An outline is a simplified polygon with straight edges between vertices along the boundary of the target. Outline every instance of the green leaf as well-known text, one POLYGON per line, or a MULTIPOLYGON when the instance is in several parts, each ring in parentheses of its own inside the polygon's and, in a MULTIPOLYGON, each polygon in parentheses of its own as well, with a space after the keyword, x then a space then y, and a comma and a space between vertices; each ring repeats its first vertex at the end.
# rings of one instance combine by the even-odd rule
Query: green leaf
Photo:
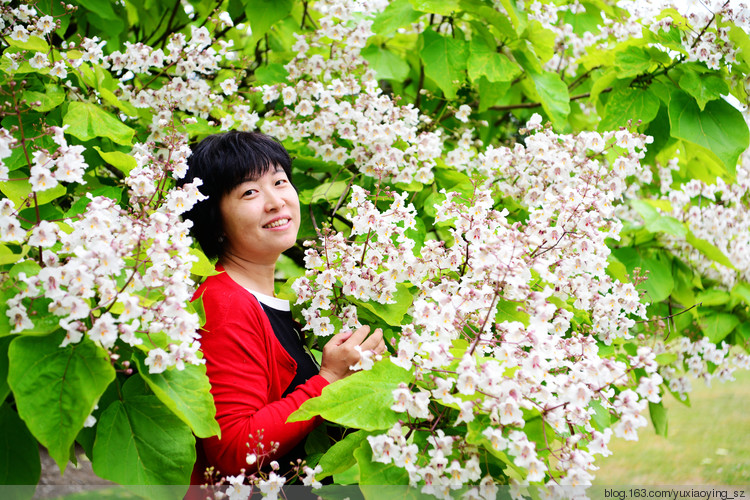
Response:
POLYGON ((483 447, 494 457, 500 460, 503 464, 520 473, 523 472, 509 458, 505 452, 495 449, 491 442, 483 433, 484 430, 492 425, 487 415, 482 414, 478 414, 473 421, 467 423, 466 442, 470 444, 483 447))
POLYGON ((747 124, 739 111, 722 99, 707 102, 702 112, 695 99, 684 92, 678 90, 672 92, 669 108, 669 116, 672 136, 692 143, 707 149, 717 156, 728 172, 734 175, 738 157, 747 148, 750 141, 747 124))
POLYGON ((8 245, 0 244, 0 266, 8 264, 12 264, 23 258, 24 254, 23 253, 17 254, 12 251, 12 250, 6 246, 8 245))
POLYGON ((750 284, 743 281, 738 281, 730 292, 731 297, 741 301, 745 303, 745 305, 750 305, 750 284))
POLYGON ((608 263, 606 272, 612 277, 623 283, 629 282, 627 274, 627 269, 614 255, 610 254, 607 259, 608 263))
POLYGON ((59 322, 59 317, 49 312, 49 305, 52 301, 46 298, 40 298, 35 300, 27 307, 28 315, 32 322, 33 326, 17 332, 24 335, 44 336, 60 329, 59 322))
POLYGON ((156 396, 123 393, 123 400, 114 401, 100 416, 93 451, 93 471, 101 477, 125 485, 136 485, 127 488, 148 498, 175 498, 176 489, 184 494, 187 486, 158 489, 146 485, 188 485, 195 458, 195 440, 188 426, 175 416, 156 396))
POLYGON ((325 419, 346 426, 371 431, 389 429, 404 416, 390 409, 394 402, 392 393, 402 382, 409 383, 414 375, 395 365, 388 358, 379 362, 376 362, 372 370, 358 372, 323 389, 321 396, 307 400, 289 417, 288 422, 304 421, 319 415, 325 419))
POLYGON ((148 372, 148 367, 144 365, 145 355, 139 352, 135 354, 139 373, 157 397, 177 416, 190 427, 196 436, 204 438, 220 434, 220 429, 215 419, 216 409, 210 391, 210 384, 207 376, 205 365, 186 365, 184 370, 170 369, 160 373, 153 374, 148 372))
POLYGON ((435 82, 444 93, 447 98, 452 99, 456 97, 458 88, 462 85, 467 64, 468 46, 466 42, 441 35, 432 30, 427 30, 420 35, 423 42, 420 56, 424 64, 425 75, 435 82))
POLYGON ((393 297, 394 303, 384 304, 372 301, 367 302, 354 300, 352 302, 370 311, 383 320, 388 324, 392 326, 401 326, 403 318, 413 301, 413 297, 409 290, 407 285, 400 283, 397 286, 397 290, 393 297))
POLYGON ((41 466, 38 443, 16 412, 7 404, 0 404, 0 485, 36 485, 41 475, 41 466))
POLYGON ((119 144, 131 145, 134 134, 134 130, 98 106, 87 102, 71 102, 63 119, 63 125, 68 125, 67 133, 83 141, 88 141, 97 137, 105 137, 119 144))
POLYGON ((628 46, 625 50, 615 53, 615 67, 618 72, 618 76, 620 79, 634 77, 648 71, 652 64, 651 56, 647 51, 642 48, 633 46, 628 46))
POLYGON ((105 152, 98 146, 94 146, 94 148, 105 162, 115 167, 126 175, 129 175, 130 171, 137 166, 137 162, 135 158, 128 154, 118 151, 105 152))
POLYGON ((712 74, 699 74, 694 71, 688 71, 682 75, 679 81, 680 87, 695 98, 701 111, 704 111, 706 103, 709 101, 719 99, 724 95, 729 94, 729 88, 724 79, 712 74))
POLYGON ((309 204, 324 201, 334 201, 340 198, 348 188, 348 183, 344 181, 336 181, 323 183, 312 189, 307 189, 300 191, 299 196, 300 201, 305 204, 309 204))
POLYGON ((250 23, 252 30, 253 39, 257 40, 270 30, 272 26, 289 15, 294 4, 294 0, 250 0, 245 2, 245 12, 250 23))
POLYGON ((505 55, 497 52, 495 47, 489 46, 484 38, 480 37, 474 37, 470 43, 470 55, 468 61, 468 73, 469 77, 473 82, 484 76, 490 82, 510 82, 520 74, 520 68, 516 65, 505 55))
POLYGON ((19 336, 10 345, 8 382, 13 391, 19 413, 33 434, 47 449, 63 472, 67 464, 70 450, 78 432, 108 385, 114 380, 115 372, 105 351, 85 336, 81 342, 60 348, 63 334, 55 334, 44 337, 19 336))
POLYGON ((460 4, 463 11, 471 12, 473 18, 477 20, 471 24, 476 29, 489 29, 494 28, 496 31, 495 35, 499 38, 509 41, 513 41, 517 39, 518 35, 510 21, 508 16, 489 6, 481 0, 461 0, 460 4), (481 25, 483 28, 476 28, 481 25))
POLYGON ((721 290, 712 288, 699 292, 696 296, 696 302, 700 303, 704 306, 714 306, 726 304, 730 300, 730 295, 728 292, 721 290))
MULTIPOLYGON (((354 451, 354 456, 359 466, 359 485, 377 485, 382 488, 383 485, 405 485, 409 484, 409 475, 406 470, 391 463, 387 464, 374 461, 369 443, 363 443, 358 449, 354 451)), ((372 498, 367 491, 363 489, 366 498, 372 498)), ((377 494, 377 491, 371 491, 371 493, 377 494)))
POLYGON ((594 410, 593 416, 593 420, 597 427, 600 432, 607 428, 611 427, 611 416, 608 410, 604 408, 602 404, 596 399, 592 399, 589 404, 590 408, 594 410))
POLYGON ((515 28, 516 32, 520 33, 524 30, 526 23, 526 19, 519 16, 519 10, 516 5, 516 0, 500 0, 500 4, 502 5, 506 12, 508 17, 515 28))
POLYGON ((5 40, 10 46, 19 48, 25 50, 48 53, 49 51, 49 46, 47 42, 43 39, 34 35, 30 35, 26 41, 15 40, 10 37, 5 37, 5 40))
POLYGON ((372 29, 373 33, 384 36, 392 35, 399 28, 410 25, 424 15, 424 13, 416 11, 412 8, 410 0, 392 0, 384 10, 376 15, 373 22, 372 29))
POLYGON ((733 45, 739 48, 737 52, 737 58, 746 62, 744 63, 750 64, 750 38, 743 28, 733 23, 728 26, 729 30, 729 38, 733 45))
POLYGON ((438 14, 442 16, 449 16, 459 9, 459 0, 409 0, 415 10, 426 13, 438 14))
POLYGON ((628 247, 613 250, 614 256, 625 265, 630 274, 637 267, 641 268, 642 272, 648 271, 648 277, 646 281, 638 285, 638 289, 642 289, 646 291, 646 295, 645 300, 652 303, 659 302, 665 299, 670 295, 674 285, 674 281, 671 272, 669 260, 662 253, 650 254, 634 248, 628 247))
MULTIPOLYGON (((335 163, 321 160, 316 158, 303 156, 296 156, 292 158, 292 166, 295 172, 297 171, 309 173, 339 173, 344 167, 335 163)), ((316 178, 310 178, 311 182, 315 183, 318 182, 316 178)))
POLYGON ((14 336, 6 336, 0 337, 0 405, 10 393, 10 388, 7 381, 8 371, 8 351, 10 342, 13 340, 14 336))
MULTIPOLYGON (((9 199, 13 202, 16 207, 20 209, 26 199, 28 199, 32 192, 32 187, 29 181, 24 179, 0 182, 0 191, 9 199)), ((67 191, 64 185, 59 184, 52 188, 36 192, 36 202, 39 207, 66 194, 67 191)))
POLYGON ((47 112, 59 106, 65 99, 66 94, 63 88, 57 85, 51 84, 45 84, 45 92, 27 91, 23 91, 23 99, 26 99, 29 104, 39 101, 41 104, 38 106, 33 106, 33 110, 40 112, 47 112))
POLYGON ((386 48, 375 46, 370 46, 361 51, 361 55, 370 63, 370 67, 376 72, 378 79, 405 80, 408 76, 410 71, 410 67, 406 61, 386 48))
POLYGON ((674 363, 678 358, 678 354, 669 352, 665 352, 655 355, 655 361, 661 366, 668 365, 674 363))
POLYGON ((137 117, 139 114, 137 108, 128 102, 120 100, 112 91, 106 88, 102 87, 99 90, 100 95, 105 102, 121 110, 122 112, 131 117, 137 117))
POLYGON ((105 0, 75 0, 75 2, 82 6, 87 10, 94 12, 100 17, 104 19, 114 20, 120 18, 114 11, 112 7, 112 2, 105 0))
POLYGON ((360 430, 349 434, 343 439, 331 446, 318 463, 323 469, 316 477, 319 479, 344 472, 356 463, 356 459, 354 453, 362 444, 370 433, 360 430))
POLYGON ((620 127, 627 126, 630 120, 634 125, 640 120, 644 123, 649 123, 655 118, 658 112, 660 104, 659 98, 648 89, 644 89, 626 87, 613 90, 609 95, 602 119, 598 127, 600 131, 612 130, 616 130, 620 127))
POLYGON ((699 325, 706 336, 712 343, 717 344, 722 341, 725 337, 729 335, 740 322, 736 315, 726 313, 717 313, 704 315, 699 320, 699 325))
POLYGON ((742 323, 742 324, 738 326, 736 330, 741 337, 745 342, 750 341, 750 323, 742 323))
POLYGON ((634 199, 630 201, 631 206, 644 218, 645 224, 645 228, 650 232, 654 233, 661 232, 682 238, 686 236, 688 231, 684 224, 676 218, 666 215, 660 214, 651 204, 639 199, 634 199))
MULTIPOLYGON (((94 197, 101 196, 112 199, 119 203, 121 202, 124 189, 123 187, 109 186, 104 186, 93 190, 89 193, 94 197)), ((74 217, 85 212, 87 207, 91 201, 87 196, 82 196, 76 200, 65 214, 66 217, 74 217)))
POLYGON ((662 403, 655 403, 649 402, 649 412, 656 434, 667 438, 668 425, 667 410, 662 403))
POLYGON ((541 62, 546 63, 555 54, 555 48, 556 34, 542 25, 539 21, 533 20, 528 24, 525 35, 530 42, 535 53, 539 58, 541 62))
POLYGON ((199 276, 212 276, 218 274, 215 268, 215 266, 200 249, 195 248, 191 248, 189 254, 198 258, 198 260, 191 265, 191 274, 199 276))
POLYGON ((259 67, 254 73, 259 83, 267 84, 282 83, 288 82, 289 73, 283 65, 278 63, 273 63, 259 67))
POLYGON ((698 250, 705 256, 717 263, 734 270, 736 269, 727 256, 716 246, 706 240, 698 238, 690 231, 689 231, 686 237, 686 241, 691 245, 698 250))
POLYGON ((518 321, 526 325, 529 323, 530 315, 523 311, 518 310, 520 303, 503 299, 498 299, 496 321, 500 323, 507 321, 509 322, 518 321))
POLYGON ((561 129, 565 127, 570 110, 570 98, 567 86, 557 73, 542 70, 539 60, 527 49, 520 49, 513 52, 514 56, 519 64, 525 69, 532 82, 543 109, 556 128, 561 129))

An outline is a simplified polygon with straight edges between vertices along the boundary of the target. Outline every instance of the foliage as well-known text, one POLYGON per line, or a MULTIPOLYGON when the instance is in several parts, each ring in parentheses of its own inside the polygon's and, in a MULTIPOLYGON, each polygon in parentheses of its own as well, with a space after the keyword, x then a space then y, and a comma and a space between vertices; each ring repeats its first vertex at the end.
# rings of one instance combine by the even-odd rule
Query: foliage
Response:
MULTIPOLYGON (((408 483, 440 498, 454 491, 491 497, 498 483, 554 490, 591 483, 596 454, 607 455, 611 435, 636 440, 648 406, 656 430, 667 428, 660 396, 668 391, 686 400, 690 374, 707 379, 730 379, 734 369, 750 365, 748 354, 729 354, 731 344, 748 350, 750 293, 748 129, 744 115, 728 101, 746 103, 750 44, 747 7, 735 2, 707 2, 692 12, 666 2, 467 0, 320 1, 202 0, 111 3, 83 0, 69 4, 2 5, 0 172, 0 354, 3 441, 18 452, 3 482, 36 482, 33 449, 41 442, 64 470, 74 442, 82 444, 100 477, 131 485, 187 484, 194 459, 194 439, 218 433, 199 347, 200 303, 188 303, 198 280, 214 271, 179 216, 201 200, 200 181, 174 188, 185 172, 190 143, 225 129, 261 130, 280 138, 290 152, 304 216, 299 238, 311 241, 290 251, 282 293, 294 299, 319 349, 332 332, 365 323, 385 329, 391 355, 376 361, 363 352, 362 372, 326 389, 321 397, 305 402, 295 419, 320 414, 332 422, 358 429, 340 442, 310 454, 302 482, 316 484, 315 476, 363 484, 408 483)), ((244 480, 270 494, 284 479, 261 473, 227 480, 238 493, 244 480)))

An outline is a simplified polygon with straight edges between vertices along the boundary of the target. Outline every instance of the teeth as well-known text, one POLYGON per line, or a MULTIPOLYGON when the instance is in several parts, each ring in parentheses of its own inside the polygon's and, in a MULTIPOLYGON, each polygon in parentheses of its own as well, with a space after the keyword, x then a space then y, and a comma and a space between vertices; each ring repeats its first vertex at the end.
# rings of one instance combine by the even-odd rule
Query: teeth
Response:
POLYGON ((268 224, 263 227, 268 228, 272 228, 281 226, 286 224, 289 220, 290 219, 281 219, 269 224, 268 224))

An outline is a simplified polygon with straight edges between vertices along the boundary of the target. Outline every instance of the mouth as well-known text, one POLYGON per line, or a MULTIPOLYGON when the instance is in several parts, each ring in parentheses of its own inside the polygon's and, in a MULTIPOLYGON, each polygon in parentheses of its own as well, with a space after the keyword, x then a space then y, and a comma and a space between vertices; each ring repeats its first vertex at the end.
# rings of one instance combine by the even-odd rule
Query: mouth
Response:
POLYGON ((263 228, 270 229, 271 229, 283 226, 290 222, 292 220, 289 218, 281 218, 273 221, 263 226, 263 228))

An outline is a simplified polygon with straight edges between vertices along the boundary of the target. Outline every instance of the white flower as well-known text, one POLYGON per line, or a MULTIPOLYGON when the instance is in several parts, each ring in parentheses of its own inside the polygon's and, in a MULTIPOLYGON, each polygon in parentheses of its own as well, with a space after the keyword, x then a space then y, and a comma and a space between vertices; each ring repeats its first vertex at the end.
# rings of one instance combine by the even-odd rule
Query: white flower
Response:
POLYGON ((469 121, 471 111, 471 107, 465 104, 461 105, 455 115, 458 120, 465 123, 469 121))
POLYGON ((39 69, 43 68, 48 66, 48 58, 46 54, 41 52, 36 52, 33 57, 29 60, 29 64, 32 68, 39 69))
POLYGON ((283 476, 278 476, 275 472, 271 472, 269 475, 267 480, 259 480, 258 487, 264 497, 273 500, 277 498, 286 480, 283 476))
POLYGON ((230 95, 235 93, 238 89, 237 83, 234 78, 229 78, 222 81, 219 85, 225 95, 230 95))
POLYGON ((304 486, 310 486, 315 489, 321 488, 323 484, 315 479, 315 474, 322 472, 322 468, 319 464, 313 469, 307 466, 303 467, 305 475, 302 480, 304 486))
POLYGON ((169 356, 167 352, 160 348, 155 348, 150 351, 144 362, 145 365, 149 367, 149 373, 154 374, 161 373, 165 371, 170 363, 169 362, 169 356))
POLYGON ((29 33, 25 27, 21 25, 15 25, 10 35, 11 39, 22 42, 26 42, 29 37, 29 33))
POLYGON ((38 223, 31 231, 31 236, 29 239, 29 245, 43 247, 52 247, 57 241, 57 236, 58 226, 51 222, 43 220, 38 223))
POLYGON ((357 345, 353 348, 360 354, 360 359, 353 365, 348 368, 353 371, 366 370, 370 370, 374 366, 374 362, 383 358, 379 355, 376 355, 373 350, 367 350, 363 351, 360 345, 357 345))

